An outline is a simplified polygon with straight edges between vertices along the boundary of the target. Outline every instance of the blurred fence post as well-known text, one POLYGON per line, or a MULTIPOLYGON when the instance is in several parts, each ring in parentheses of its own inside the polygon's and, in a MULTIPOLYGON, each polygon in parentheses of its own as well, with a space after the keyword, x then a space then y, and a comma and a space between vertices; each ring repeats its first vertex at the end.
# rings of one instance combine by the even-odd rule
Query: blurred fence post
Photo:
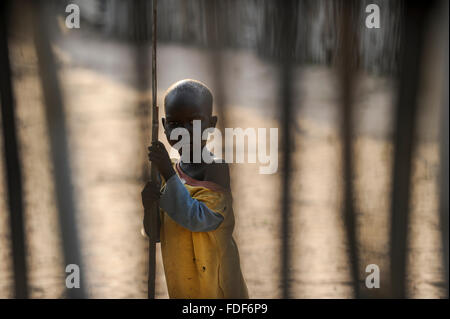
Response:
POLYGON ((291 298, 291 253, 290 249, 291 231, 291 187, 292 161, 291 157, 294 143, 292 130, 295 112, 293 106, 292 82, 294 78, 293 70, 294 52, 292 44, 296 40, 297 27, 298 1, 292 0, 287 0, 278 4, 280 7, 275 10, 276 17, 280 27, 278 37, 280 46, 279 63, 279 100, 281 104, 280 125, 281 129, 282 161, 281 212, 281 234, 282 238, 281 247, 281 278, 282 298, 286 299, 291 298))
POLYGON ((9 18, 8 11, 9 7, 8 5, 9 1, 2 1, 0 7, 0 89, 4 146, 4 153, 6 166, 8 202, 9 206, 9 216, 12 244, 15 296, 17 298, 28 298, 27 270, 24 227, 23 212, 23 205, 22 182, 21 166, 18 147, 15 111, 15 104, 13 94, 10 61, 9 61, 8 38, 8 26, 9 18))
POLYGON ((56 19, 49 11, 51 2, 37 0, 32 2, 32 6, 34 10, 34 35, 39 68, 39 73, 44 99, 47 125, 48 127, 51 146, 51 154, 54 170, 55 187, 64 254, 65 265, 74 264, 78 265, 80 269, 80 288, 75 288, 67 289, 67 296, 70 298, 85 298, 86 296, 83 277, 85 269, 83 268, 79 245, 79 241, 76 220, 76 213, 77 211, 74 199, 74 193, 71 173, 69 145, 67 137, 66 121, 65 116, 64 103, 58 80, 56 66, 49 38, 50 30, 56 28, 56 19))
POLYGON ((442 1, 446 3, 443 7, 445 11, 445 20, 443 24, 446 30, 444 38, 445 44, 445 75, 443 88, 444 94, 441 113, 440 142, 440 219, 442 243, 442 252, 443 264, 445 275, 447 299, 449 296, 449 197, 448 199, 449 191, 449 1, 442 1))
POLYGON ((343 169, 344 193, 343 214, 349 250, 350 273, 353 284, 354 295, 357 299, 361 297, 359 283, 359 257, 358 250, 356 214, 354 207, 354 193, 353 180, 354 182, 353 159, 354 155, 353 148, 353 136, 354 132, 353 128, 354 124, 353 119, 353 95, 355 83, 355 74, 357 69, 358 45, 358 37, 356 31, 359 26, 355 23, 359 12, 359 2, 346 0, 341 2, 342 6, 339 12, 340 35, 338 60, 339 58, 339 78, 341 93, 341 131, 343 143, 342 165, 343 169))
MULTIPOLYGON (((213 76, 214 102, 218 115, 219 121, 218 125, 223 137, 227 126, 227 115, 225 111, 226 98, 225 93, 223 58, 221 51, 223 47, 221 32, 223 30, 220 17, 219 16, 219 0, 209 0, 205 3, 206 7, 205 13, 206 17, 206 30, 207 36, 206 40, 210 48, 209 60, 213 76)), ((225 154, 225 143, 222 143, 222 154, 225 154)))
POLYGON ((401 41, 399 79, 395 120, 394 153, 394 162, 392 182, 393 186, 391 208, 390 253, 391 283, 392 298, 406 298, 406 277, 408 233, 412 159, 414 152, 415 142, 416 115, 418 107, 418 92, 420 88, 422 58, 422 54, 427 24, 426 17, 431 6, 429 2, 404 2, 405 9, 401 41))

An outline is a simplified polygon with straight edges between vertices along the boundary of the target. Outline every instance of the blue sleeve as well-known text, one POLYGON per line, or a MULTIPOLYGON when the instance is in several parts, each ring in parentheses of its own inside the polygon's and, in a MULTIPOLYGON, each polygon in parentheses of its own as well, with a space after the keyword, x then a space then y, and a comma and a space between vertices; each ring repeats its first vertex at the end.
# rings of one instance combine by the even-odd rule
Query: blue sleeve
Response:
POLYGON ((206 232, 214 230, 220 225, 224 218, 221 214, 214 212, 207 207, 204 203, 192 198, 188 190, 184 186, 176 173, 167 180, 167 181, 159 201, 161 208, 178 224, 194 232, 206 232))

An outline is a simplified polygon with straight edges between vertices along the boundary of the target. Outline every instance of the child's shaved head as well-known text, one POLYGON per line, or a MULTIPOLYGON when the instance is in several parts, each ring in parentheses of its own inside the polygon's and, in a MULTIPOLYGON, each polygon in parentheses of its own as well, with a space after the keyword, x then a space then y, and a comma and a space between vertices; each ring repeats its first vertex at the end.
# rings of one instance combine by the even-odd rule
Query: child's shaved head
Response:
MULTIPOLYGON (((174 83, 166 92, 164 100, 164 105, 166 117, 162 119, 162 123, 165 129, 165 133, 168 140, 172 146, 181 139, 180 135, 177 140, 170 139, 171 132, 177 128, 184 128, 190 133, 190 141, 193 142, 193 126, 195 120, 200 120, 201 126, 201 132, 208 128, 215 128, 217 121, 217 117, 212 115, 212 111, 213 97, 211 92, 206 85, 199 81, 191 79, 186 79, 174 83)), ((202 147, 206 144, 206 140, 201 139, 200 143, 202 147)))
POLYGON ((211 92, 207 86, 201 82, 196 80, 190 79, 184 79, 173 84, 167 91, 165 95, 164 104, 166 115, 170 108, 196 105, 202 108, 206 114, 211 115, 212 111, 213 97, 211 92))

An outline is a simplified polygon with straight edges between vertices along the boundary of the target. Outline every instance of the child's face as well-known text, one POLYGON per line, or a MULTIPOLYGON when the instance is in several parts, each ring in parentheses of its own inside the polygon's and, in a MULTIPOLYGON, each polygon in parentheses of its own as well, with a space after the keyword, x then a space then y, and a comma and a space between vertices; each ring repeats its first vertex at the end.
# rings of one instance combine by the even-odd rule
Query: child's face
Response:
MULTIPOLYGON (((165 104, 166 118, 161 119, 165 130, 165 134, 171 146, 172 146, 181 140, 181 135, 175 140, 170 139, 171 132, 176 128, 184 128, 189 132, 191 155, 193 150, 193 120, 201 120, 201 134, 206 129, 210 127, 215 127, 217 121, 217 117, 212 115, 208 112, 208 108, 194 101, 184 101, 184 103, 169 103, 165 104)), ((202 139, 201 144, 202 149, 206 145, 206 141, 202 139)), ((181 156, 181 148, 179 151, 181 156)))

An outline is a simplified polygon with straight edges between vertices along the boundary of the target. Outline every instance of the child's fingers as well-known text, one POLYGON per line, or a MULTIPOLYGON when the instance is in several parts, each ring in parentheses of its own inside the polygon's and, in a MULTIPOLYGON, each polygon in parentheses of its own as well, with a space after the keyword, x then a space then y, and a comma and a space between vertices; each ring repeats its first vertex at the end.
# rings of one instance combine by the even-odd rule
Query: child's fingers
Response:
POLYGON ((159 154, 164 155, 164 152, 160 149, 151 148, 148 153, 151 154, 159 154))
POLYGON ((159 183, 156 181, 150 180, 152 181, 149 181, 145 184, 144 189, 149 188, 159 187, 159 183))
POLYGON ((159 141, 155 142, 152 142, 151 146, 148 147, 148 150, 151 152, 160 152, 164 154, 168 152, 167 151, 163 143, 159 141))
POLYGON ((155 182, 151 181, 147 183, 144 188, 142 192, 142 193, 150 191, 158 190, 159 192, 159 184, 158 186, 156 182, 155 182))
POLYGON ((165 148, 164 144, 163 143, 159 141, 154 141, 156 142, 152 142, 152 146, 156 146, 158 148, 165 148))
POLYGON ((149 151, 148 156, 159 157, 163 157, 163 153, 162 155, 159 151, 149 151))
POLYGON ((162 142, 158 141, 154 142, 152 142, 151 146, 148 147, 149 150, 157 150, 164 151, 166 150, 164 144, 162 142))
POLYGON ((162 180, 161 179, 161 175, 160 174, 156 174, 158 175, 156 176, 158 185, 161 185, 162 180))
POLYGON ((159 154, 154 154, 152 153, 148 155, 149 160, 153 162, 160 162, 164 160, 164 157, 163 156, 159 154))
POLYGON ((155 152, 151 151, 148 153, 148 157, 156 160, 160 160, 164 161, 165 160, 169 160, 170 162, 170 158, 166 154, 159 152, 155 152))
POLYGON ((141 191, 142 202, 144 206, 144 208, 149 207, 151 207, 148 205, 150 205, 159 199, 161 195, 160 188, 159 184, 154 181, 149 181, 145 186, 142 192, 141 191))
POLYGON ((149 147, 149 153, 148 151, 149 156, 151 154, 157 154, 162 156, 166 156, 167 151, 166 153, 165 149, 162 149, 154 147, 149 147))
POLYGON ((143 201, 145 202, 150 200, 151 201, 157 200, 160 196, 161 194, 159 185, 155 185, 157 184, 154 182, 149 182, 144 188, 141 194, 143 201))

